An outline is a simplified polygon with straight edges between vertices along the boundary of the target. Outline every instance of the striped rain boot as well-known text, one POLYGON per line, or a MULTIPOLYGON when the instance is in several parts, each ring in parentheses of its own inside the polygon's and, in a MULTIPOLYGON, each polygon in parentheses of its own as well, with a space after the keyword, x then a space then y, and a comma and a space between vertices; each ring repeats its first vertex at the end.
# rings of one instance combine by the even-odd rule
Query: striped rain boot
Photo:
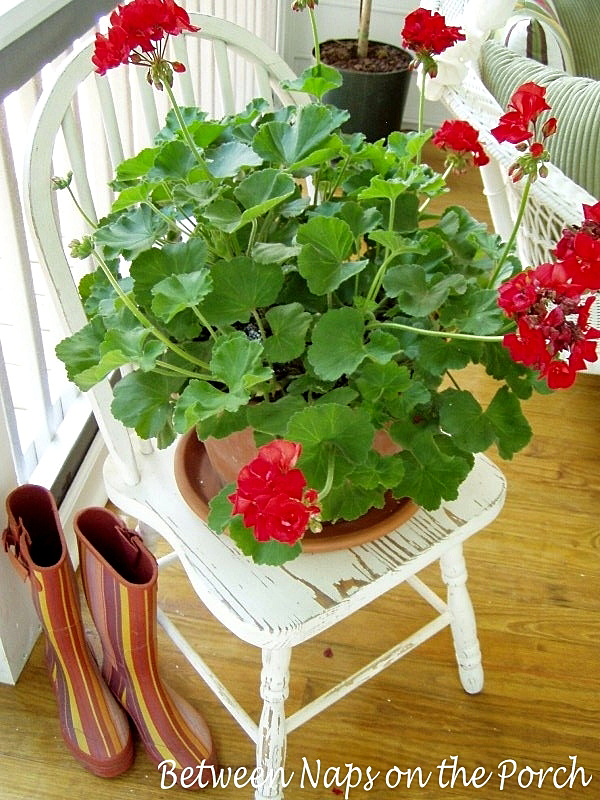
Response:
POLYGON ((57 699, 61 730, 65 743, 75 758, 94 774, 104 777, 113 777, 127 770, 133 761, 133 744, 128 719, 105 684, 85 638, 77 585, 54 498, 48 490, 41 486, 24 485, 10 493, 7 499, 8 526, 2 536, 5 549, 17 570, 30 582, 34 605, 45 633, 46 660, 52 686, 57 699))
POLYGON ((104 508, 88 508, 77 514, 74 525, 78 541, 84 591, 102 643, 104 658, 102 672, 111 690, 127 711, 138 730, 143 744, 150 758, 156 766, 167 764, 172 786, 179 781, 184 788, 202 788, 212 785, 215 772, 213 743, 207 724, 202 716, 164 682, 159 673, 157 659, 157 562, 137 533, 126 528, 122 520, 104 508))

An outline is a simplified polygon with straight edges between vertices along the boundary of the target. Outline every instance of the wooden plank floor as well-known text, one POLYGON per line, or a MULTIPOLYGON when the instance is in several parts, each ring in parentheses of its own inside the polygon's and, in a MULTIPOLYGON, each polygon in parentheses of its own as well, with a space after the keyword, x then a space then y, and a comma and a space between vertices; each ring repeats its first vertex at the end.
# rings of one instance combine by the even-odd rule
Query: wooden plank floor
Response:
MULTIPOLYGON (((528 401, 527 412, 535 434, 531 445, 510 463, 501 462, 510 486, 506 508, 495 523, 468 543, 466 550, 471 593, 477 615, 486 676, 484 693, 469 697, 460 687, 447 630, 289 736, 286 799, 303 800, 345 796, 348 763, 363 770, 361 783, 346 796, 385 799, 408 796, 430 800, 447 797, 458 800, 567 797, 595 800, 600 796, 600 562, 600 403, 600 377, 583 375, 572 390, 528 401), (540 772, 565 766, 553 786, 553 771, 549 771, 539 788, 540 772), (502 762, 507 772, 516 772, 501 785, 502 762), (413 770, 413 784, 407 788, 407 770, 413 770), (370 789, 367 769, 376 777, 370 789), (341 786, 335 786, 336 767, 341 786)), ((118 800, 164 798, 157 774, 138 744, 135 764, 126 775, 107 781, 88 774, 67 754, 60 737, 53 699, 45 671, 40 640, 16 687, 0 686, 0 796, 3 800, 108 798, 118 800)), ((323 691, 348 671, 359 668, 416 624, 425 623, 432 611, 410 592, 401 589, 293 653, 290 711, 323 691)), ((159 577, 162 602, 256 719, 259 712, 258 693, 259 655, 255 649, 233 639, 202 609, 178 568, 169 568, 159 577)), ((160 661, 172 685, 205 712, 213 732, 223 766, 252 768, 253 746, 162 634, 160 661)), ((452 201, 470 205, 480 217, 485 211, 477 175, 464 178, 452 201)), ((233 776, 227 788, 205 790, 205 797, 228 800, 254 797, 251 787, 234 786, 233 776)), ((460 378, 463 385, 478 386, 483 395, 493 390, 486 378, 471 369, 460 378)), ((430 568, 424 577, 441 590, 437 569, 430 568)), ((176 787, 166 797, 184 797, 184 791, 176 787)))

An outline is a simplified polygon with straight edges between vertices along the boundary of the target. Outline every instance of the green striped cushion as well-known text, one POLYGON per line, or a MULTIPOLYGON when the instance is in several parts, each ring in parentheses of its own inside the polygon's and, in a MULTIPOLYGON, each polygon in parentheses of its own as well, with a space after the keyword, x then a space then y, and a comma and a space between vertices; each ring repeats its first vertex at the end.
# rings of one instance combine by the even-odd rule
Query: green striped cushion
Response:
POLYGON ((575 75, 575 62, 569 39, 560 22, 555 8, 550 0, 516 0, 514 7, 514 13, 503 27, 494 33, 494 39, 518 54, 535 60, 542 63, 575 75))
POLYGON ((531 81, 547 88, 546 99, 552 110, 540 116, 540 125, 549 115, 558 119, 557 132, 549 138, 547 143, 552 162, 576 183, 584 188, 596 198, 600 198, 600 103, 600 82, 589 78, 566 75, 563 71, 552 68, 518 55, 493 41, 489 41, 483 46, 480 62, 482 80, 502 108, 506 108, 512 94, 521 84, 531 81))

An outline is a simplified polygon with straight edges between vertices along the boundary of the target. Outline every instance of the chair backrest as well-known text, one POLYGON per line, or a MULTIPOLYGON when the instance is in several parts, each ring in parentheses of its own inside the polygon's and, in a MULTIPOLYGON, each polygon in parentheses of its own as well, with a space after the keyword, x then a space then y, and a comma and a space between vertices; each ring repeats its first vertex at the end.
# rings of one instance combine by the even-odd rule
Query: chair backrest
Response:
MULTIPOLYGON (((65 244, 76 236, 86 232, 82 217, 74 211, 65 192, 51 192, 51 177, 72 171, 77 199, 86 216, 93 222, 109 211, 112 198, 108 185, 116 165, 150 144, 163 123, 168 106, 165 98, 146 83, 145 69, 138 66, 119 67, 101 77, 94 73, 91 58, 94 47, 93 41, 86 41, 65 61, 54 79, 41 96, 30 129, 30 140, 26 149, 24 183, 25 207, 33 240, 67 335, 80 329, 87 322, 77 289, 82 262, 71 263, 65 244)), ((190 21, 201 30, 171 38, 172 57, 187 65, 186 73, 175 75, 174 93, 181 105, 200 107, 216 118, 242 109, 253 97, 262 97, 272 104, 300 104, 307 101, 305 96, 283 90, 280 83, 295 76, 283 59, 255 35, 232 23, 204 14, 190 13, 190 21)), ((101 433, 125 480, 135 484, 139 478, 129 432, 109 413, 112 393, 107 380, 90 392, 90 398, 101 433)))

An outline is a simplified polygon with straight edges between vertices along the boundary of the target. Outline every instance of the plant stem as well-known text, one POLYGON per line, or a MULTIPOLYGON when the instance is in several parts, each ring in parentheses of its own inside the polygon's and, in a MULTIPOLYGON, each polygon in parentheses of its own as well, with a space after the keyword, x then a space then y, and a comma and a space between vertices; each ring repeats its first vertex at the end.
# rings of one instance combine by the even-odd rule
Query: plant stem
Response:
POLYGON ((91 230, 96 230, 98 226, 85 212, 80 204, 77 199, 69 184, 67 187, 67 189, 78 211, 81 215, 91 230))
POLYGON ((505 244, 495 269, 489 281, 488 288, 493 288, 494 284, 507 257, 515 241, 526 207, 530 190, 532 184, 530 175, 525 185, 516 219, 510 236, 505 244))
MULTIPOLYGON (((378 270, 367 295, 367 300, 374 301, 378 293, 387 270, 388 263, 391 258, 390 248, 386 247, 386 252, 382 264, 378 270)), ((393 196, 390 200, 390 215, 388 225, 388 231, 394 231, 394 223, 396 203, 396 200, 393 196)))
POLYGON ((217 338, 215 331, 202 314, 196 306, 192 306, 193 312, 202 325, 207 329, 212 339, 216 340, 217 338))
POLYGON ((323 489, 319 492, 318 497, 318 501, 322 501, 330 492, 333 486, 334 474, 334 456, 333 452, 329 452, 328 457, 328 463, 326 480, 323 489))
POLYGON ((450 339, 473 341, 492 342, 503 342, 504 335, 483 335, 425 329, 399 323, 377 321, 367 326, 368 328, 381 327, 392 328, 416 333, 427 336, 450 339))
MULTIPOLYGON (((453 164, 448 164, 442 176, 442 180, 446 181, 453 168, 453 164)), ((430 196, 427 197, 419 208, 419 213, 423 212, 427 207, 433 198, 430 196)))
POLYGON ((148 330, 171 351, 186 361, 209 371, 210 369, 209 365, 193 356, 185 351, 173 342, 153 325, 150 321, 128 296, 122 289, 118 282, 98 252, 94 250, 94 255, 107 279, 123 303, 142 325, 148 330))
POLYGON ((360 60, 366 57, 368 53, 369 33, 372 5, 372 0, 362 0, 361 5, 361 10, 358 33, 357 36, 357 54, 360 60))
POLYGON ((187 143, 199 164, 203 164, 203 159, 201 154, 191 136, 183 118, 182 114, 171 87, 168 82, 165 81, 164 86, 172 106, 173 111, 181 128, 181 131, 187 143))
POLYGON ((171 373, 194 379, 214 380, 214 377, 210 375, 203 375, 177 366, 161 360, 156 360, 156 366, 162 369, 167 370, 171 373))
POLYGON ((311 24, 312 31, 313 37, 315 58, 317 69, 318 74, 320 69, 321 64, 320 51, 320 47, 318 31, 315 13, 312 8, 308 7, 309 17, 311 24))
MULTIPOLYGON (((418 132, 419 136, 423 132, 424 122, 425 91, 425 87, 427 74, 424 66, 422 66, 421 85, 420 90, 418 114, 418 132)), ((417 165, 420 164, 421 158, 421 152, 420 149, 416 156, 416 161, 417 165)))

